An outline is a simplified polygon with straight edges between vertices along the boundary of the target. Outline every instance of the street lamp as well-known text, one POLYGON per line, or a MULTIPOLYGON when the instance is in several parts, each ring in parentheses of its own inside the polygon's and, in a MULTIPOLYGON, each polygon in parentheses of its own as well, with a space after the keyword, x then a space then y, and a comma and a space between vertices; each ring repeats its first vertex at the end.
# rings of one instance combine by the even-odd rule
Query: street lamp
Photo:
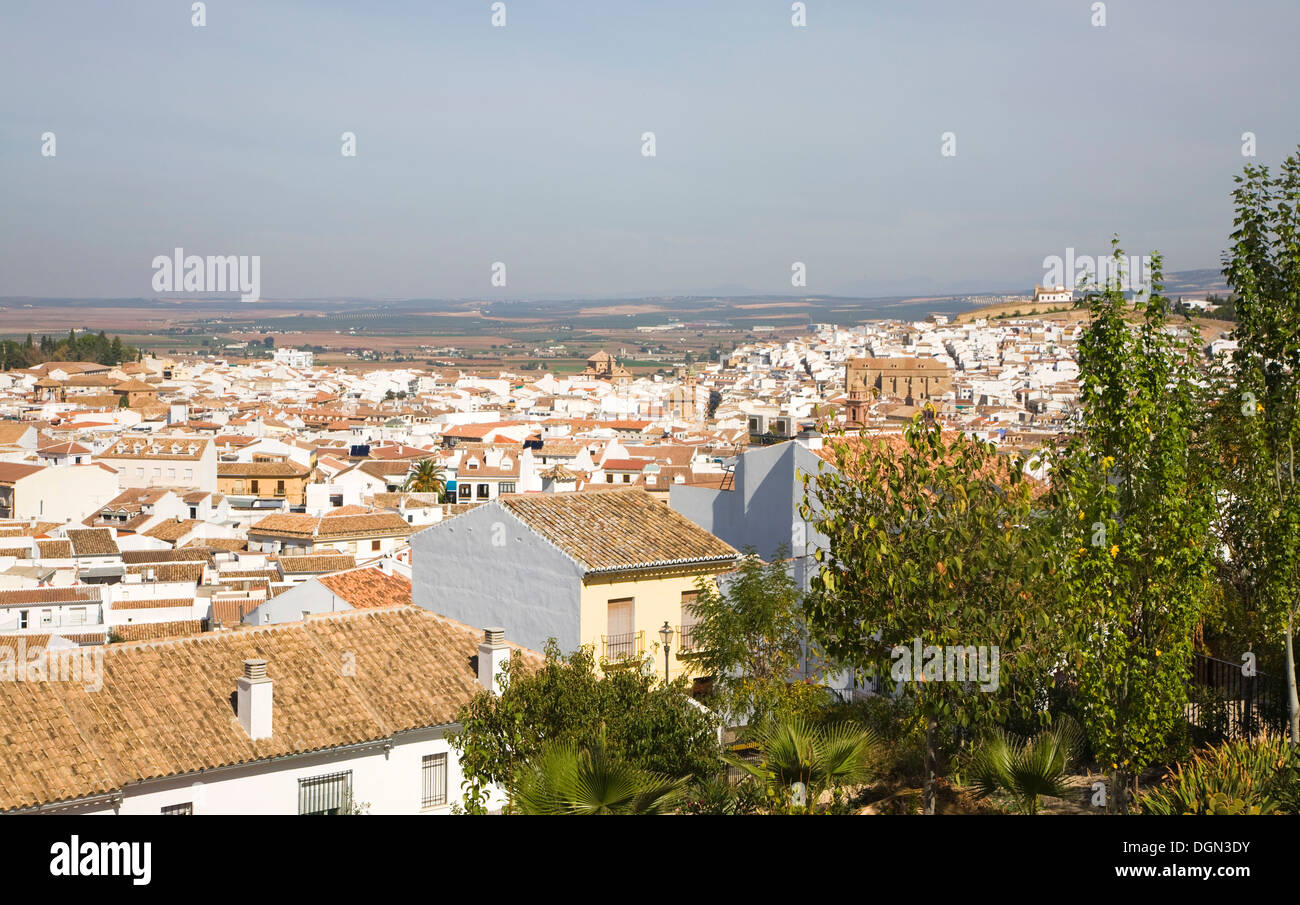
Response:
POLYGON ((665 660, 665 684, 669 679, 669 658, 670 644, 673 634, 673 630, 666 620, 659 631, 663 644, 665 660))

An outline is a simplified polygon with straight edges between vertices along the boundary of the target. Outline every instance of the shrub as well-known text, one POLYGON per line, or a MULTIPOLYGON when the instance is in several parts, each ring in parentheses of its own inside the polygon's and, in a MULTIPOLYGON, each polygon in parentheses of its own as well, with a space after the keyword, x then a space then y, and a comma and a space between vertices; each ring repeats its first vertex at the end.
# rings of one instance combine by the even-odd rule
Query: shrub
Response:
POLYGON ((1250 741, 1232 741, 1197 753, 1191 760, 1177 766, 1158 787, 1139 797, 1138 803, 1142 813, 1160 815, 1256 814, 1295 813, 1300 801, 1300 761, 1288 742, 1280 737, 1250 741))

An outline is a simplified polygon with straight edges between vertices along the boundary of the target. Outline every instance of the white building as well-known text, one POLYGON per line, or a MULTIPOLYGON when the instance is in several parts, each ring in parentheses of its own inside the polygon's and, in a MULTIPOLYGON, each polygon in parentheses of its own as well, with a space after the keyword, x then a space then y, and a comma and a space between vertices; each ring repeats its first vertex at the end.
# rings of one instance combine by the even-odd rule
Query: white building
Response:
POLYGON ((0 771, 11 780, 0 785, 0 812, 56 812, 82 814, 296 814, 354 812, 377 814, 449 813, 463 782, 457 753, 447 740, 462 707, 486 688, 494 690, 499 668, 512 651, 501 630, 480 631, 413 606, 331 614, 273 627, 214 633, 183 639, 48 652, 44 681, 17 663, 5 647, 0 652, 0 730, 11 742, 0 749, 0 771), (41 770, 30 769, 33 752, 39 752, 41 770))
POLYGON ((276 363, 297 369, 311 369, 314 364, 314 354, 309 351, 304 351, 292 348, 277 348, 273 355, 273 359, 276 363))

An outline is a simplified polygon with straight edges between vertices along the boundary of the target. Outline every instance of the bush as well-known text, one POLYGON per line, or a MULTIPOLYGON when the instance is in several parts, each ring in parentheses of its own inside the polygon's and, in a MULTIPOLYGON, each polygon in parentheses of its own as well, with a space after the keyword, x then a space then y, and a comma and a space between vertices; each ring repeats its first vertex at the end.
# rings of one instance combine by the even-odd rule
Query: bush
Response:
POLYGON ((1138 805, 1142 813, 1160 815, 1255 814, 1296 813, 1300 803, 1300 760, 1288 742, 1282 737, 1250 741, 1235 741, 1201 751, 1189 761, 1176 767, 1158 787, 1139 797, 1138 805))

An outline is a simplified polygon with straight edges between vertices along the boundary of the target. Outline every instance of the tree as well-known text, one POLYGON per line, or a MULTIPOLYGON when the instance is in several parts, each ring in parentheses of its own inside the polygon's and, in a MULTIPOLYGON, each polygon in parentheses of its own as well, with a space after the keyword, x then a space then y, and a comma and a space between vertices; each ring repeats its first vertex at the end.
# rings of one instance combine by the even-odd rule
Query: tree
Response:
POLYGON ((444 468, 441 464, 431 459, 423 459, 418 462, 416 466, 405 480, 402 486, 403 491, 408 492, 442 494, 446 487, 444 468))
POLYGON ((1125 811, 1140 772, 1165 751, 1171 734, 1185 717, 1194 632, 1210 600, 1213 548, 1210 530, 1214 499, 1210 463, 1196 448, 1206 403, 1197 390, 1196 347, 1167 329, 1168 300, 1161 295, 1162 269, 1159 255, 1152 255, 1150 291, 1139 294, 1131 307, 1122 290, 1124 254, 1113 241, 1114 278, 1083 296, 1091 318, 1079 345, 1081 426, 1052 457, 1054 515, 1063 546, 1061 587, 1069 624, 1077 629, 1069 657, 1081 692, 1083 725, 1101 762, 1113 771, 1112 803, 1125 811))
POLYGON ((717 390, 710 390, 708 401, 707 418, 711 420, 716 416, 717 409, 723 398, 721 393, 717 390))
POLYGON ((1233 292, 1237 348, 1232 357, 1233 371, 1225 403, 1218 408, 1224 423, 1226 483, 1224 519, 1230 556, 1244 567, 1246 593, 1265 619, 1267 632, 1283 644, 1291 744, 1300 744, 1300 698, 1297 694, 1294 640, 1300 597, 1300 490, 1295 481, 1295 456, 1300 434, 1300 154, 1299 150, 1285 160, 1275 178, 1266 166, 1248 165, 1236 179, 1234 228, 1231 251, 1224 257, 1224 275, 1233 292))
POLYGON ((720 586, 702 578, 696 581, 697 597, 687 608, 698 621, 692 628, 690 643, 702 672, 715 676, 713 690, 719 699, 720 710, 753 726, 761 725, 767 718, 793 704, 801 689, 789 687, 790 678, 800 661, 803 639, 802 596, 787 569, 785 547, 778 550, 771 563, 765 565, 752 549, 746 549, 735 573, 724 578, 720 586))
POLYGON ((814 813, 822 796, 829 792, 837 803, 846 788, 862 784, 870 779, 879 757, 880 741, 870 730, 850 723, 838 723, 826 726, 814 726, 797 718, 765 726, 753 738, 760 754, 757 762, 735 757, 727 757, 729 763, 757 778, 766 785, 769 800, 778 808, 793 813, 814 813))
POLYGON ((590 748, 582 748, 570 742, 546 744, 539 756, 522 768, 509 792, 517 813, 527 815, 645 815, 671 813, 684 796, 687 779, 666 777, 611 757, 606 750, 604 740, 598 738, 590 748))
POLYGON ((479 812, 488 786, 496 783, 507 789, 515 788, 520 770, 541 756, 547 744, 571 743, 585 750, 602 743, 611 758, 672 779, 712 774, 720 757, 716 720, 687 696, 683 679, 665 686, 656 676, 633 669, 613 669, 602 678, 597 674, 594 651, 585 646, 564 657, 553 639, 546 645, 544 664, 531 671, 518 651, 503 667, 501 695, 483 693, 463 708, 458 718, 462 728, 451 736, 452 744, 461 752, 466 810, 479 812))
POLYGON ((991 444, 960 434, 945 434, 936 419, 919 414, 893 444, 863 432, 856 438, 840 436, 829 443, 833 464, 804 477, 806 492, 800 512, 828 541, 815 555, 820 565, 805 606, 811 637, 833 662, 894 677, 913 696, 926 725, 924 810, 935 813, 941 727, 950 733, 1006 717, 1013 709, 1031 710, 1054 658, 1056 628, 1042 584, 1049 569, 1050 538, 1040 529, 1022 460, 999 454, 991 444))

